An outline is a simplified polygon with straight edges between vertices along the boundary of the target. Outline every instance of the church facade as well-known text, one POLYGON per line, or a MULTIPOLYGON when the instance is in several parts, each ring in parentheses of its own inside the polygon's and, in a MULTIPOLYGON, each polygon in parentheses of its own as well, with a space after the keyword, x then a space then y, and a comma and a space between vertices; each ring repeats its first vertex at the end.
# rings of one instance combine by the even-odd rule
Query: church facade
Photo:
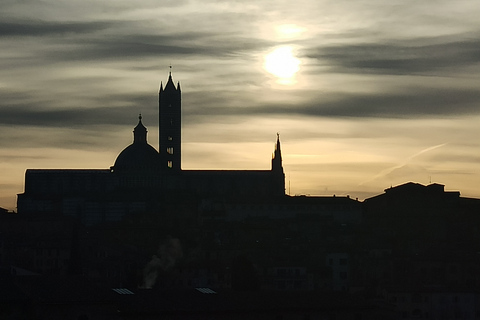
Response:
POLYGON ((118 221, 128 213, 157 211, 165 201, 170 203, 188 201, 199 204, 203 201, 242 202, 266 200, 270 201, 285 196, 285 178, 282 163, 280 143, 278 135, 270 169, 262 170, 181 170, 181 93, 180 84, 174 85, 171 73, 164 87, 162 83, 159 92, 159 142, 158 151, 147 142, 147 128, 143 125, 141 115, 133 133, 133 143, 120 152, 113 165, 108 169, 26 169, 24 193, 18 195, 17 206, 18 213, 77 216, 87 225, 108 221, 118 221))

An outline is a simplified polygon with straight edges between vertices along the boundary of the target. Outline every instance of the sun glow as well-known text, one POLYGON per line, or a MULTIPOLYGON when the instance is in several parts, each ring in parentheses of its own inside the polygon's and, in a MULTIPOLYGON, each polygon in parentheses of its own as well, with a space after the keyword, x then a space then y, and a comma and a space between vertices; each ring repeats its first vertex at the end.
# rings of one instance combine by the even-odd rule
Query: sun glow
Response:
POLYGON ((280 25, 275 28, 276 34, 278 38, 297 38, 306 31, 306 28, 301 27, 295 24, 282 24, 284 25, 280 25))
POLYGON ((294 56, 293 52, 293 48, 290 46, 283 46, 277 48, 265 56, 264 61, 264 69, 268 72, 277 77, 277 82, 283 84, 291 84, 295 83, 294 75, 299 71, 300 60, 294 56))

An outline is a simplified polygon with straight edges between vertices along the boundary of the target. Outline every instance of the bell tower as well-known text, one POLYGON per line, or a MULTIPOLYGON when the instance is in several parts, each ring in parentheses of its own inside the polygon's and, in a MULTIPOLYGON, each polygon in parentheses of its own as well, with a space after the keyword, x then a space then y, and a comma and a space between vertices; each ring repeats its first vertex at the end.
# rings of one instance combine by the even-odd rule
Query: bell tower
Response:
POLYGON ((159 93, 159 141, 160 169, 164 172, 179 172, 181 169, 181 92, 179 82, 176 87, 173 82, 170 68, 169 77, 164 88, 161 82, 159 93))

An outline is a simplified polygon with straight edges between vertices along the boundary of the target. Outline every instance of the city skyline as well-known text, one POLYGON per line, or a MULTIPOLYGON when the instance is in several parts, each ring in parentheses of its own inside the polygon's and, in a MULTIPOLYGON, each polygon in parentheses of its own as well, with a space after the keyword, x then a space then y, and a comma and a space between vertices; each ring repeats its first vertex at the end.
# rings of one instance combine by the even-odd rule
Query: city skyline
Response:
POLYGON ((95 2, 7 1, 0 5, 1 77, 0 87, 1 155, 0 207, 15 209, 16 194, 23 192, 24 173, 27 168, 109 168, 123 149, 132 142, 132 130, 140 113, 149 132, 148 141, 153 147, 158 147, 158 90, 161 82, 165 84, 171 64, 173 80, 182 87, 182 165, 184 169, 269 169, 277 132, 280 133, 287 194, 344 195, 362 199, 382 193, 385 188, 412 181, 424 184, 437 182, 468 197, 480 197, 480 143, 475 138, 480 135, 479 78, 480 23, 476 17, 480 4, 474 1, 454 3, 443 1, 424 3, 397 1, 385 3, 374 1, 300 1, 293 6, 286 1, 216 2, 167 1, 161 5, 153 1, 126 2, 112 1, 95 2))

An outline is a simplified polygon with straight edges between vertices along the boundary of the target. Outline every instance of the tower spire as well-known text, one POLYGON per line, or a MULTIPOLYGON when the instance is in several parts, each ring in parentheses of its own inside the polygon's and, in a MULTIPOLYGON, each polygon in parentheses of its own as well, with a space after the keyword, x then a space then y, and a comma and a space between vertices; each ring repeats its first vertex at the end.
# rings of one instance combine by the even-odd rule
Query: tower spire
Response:
POLYGON ((279 134, 277 131, 277 136, 276 149, 274 150, 278 151, 278 153, 281 159, 281 150, 280 145, 279 134))
POLYGON ((283 167, 282 162, 281 148, 280 143, 279 133, 277 131, 277 138, 271 164, 271 170, 274 175, 277 187, 276 188, 278 187, 277 191, 282 194, 285 194, 285 176, 283 167))
POLYGON ((178 91, 179 89, 179 85, 176 89, 174 82, 173 83, 172 72, 172 67, 170 64, 169 68, 170 68, 168 79, 164 88, 164 91, 178 91))
POLYGON ((275 146, 274 153, 272 159, 272 170, 274 167, 274 161, 276 162, 276 166, 282 167, 282 162, 281 149, 279 137, 279 133, 277 131, 277 140, 275 146))
POLYGON ((172 82, 173 84, 172 75, 172 65, 169 65, 169 76, 167 82, 168 84, 168 82, 172 82))

